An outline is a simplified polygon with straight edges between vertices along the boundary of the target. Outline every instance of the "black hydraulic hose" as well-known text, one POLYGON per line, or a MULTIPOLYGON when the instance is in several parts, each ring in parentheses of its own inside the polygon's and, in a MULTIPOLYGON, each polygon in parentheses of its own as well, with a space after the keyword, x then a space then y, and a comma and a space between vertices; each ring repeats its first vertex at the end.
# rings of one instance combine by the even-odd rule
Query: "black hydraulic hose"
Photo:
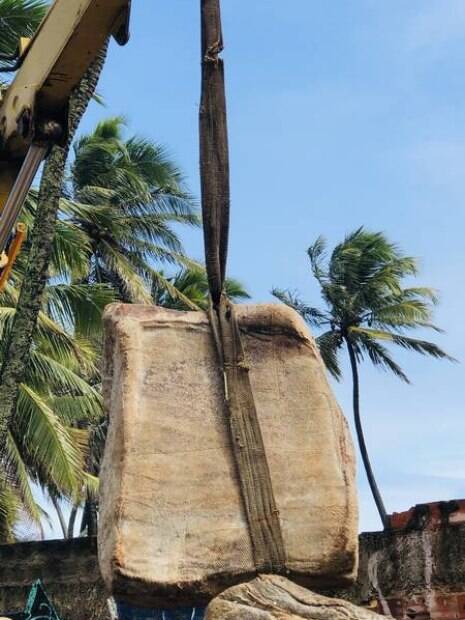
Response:
POLYGON ((3 209, 0 215, 0 253, 4 251, 8 243, 9 238, 18 218, 27 195, 39 167, 47 153, 48 147, 46 146, 33 144, 29 149, 21 168, 3 209))

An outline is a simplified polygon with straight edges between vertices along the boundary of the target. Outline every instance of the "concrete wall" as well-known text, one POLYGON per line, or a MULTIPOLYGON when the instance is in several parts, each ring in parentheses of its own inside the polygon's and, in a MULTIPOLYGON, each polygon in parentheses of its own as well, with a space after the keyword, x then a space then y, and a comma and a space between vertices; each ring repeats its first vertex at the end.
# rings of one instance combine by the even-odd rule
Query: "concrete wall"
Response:
POLYGON ((407 512, 392 516, 393 531, 369 533, 360 535, 360 560, 358 581, 351 589, 344 591, 332 591, 333 595, 341 596, 361 605, 368 605, 380 613, 404 620, 454 620, 465 619, 465 503, 463 500, 416 506, 407 512))
POLYGON ((13 545, 0 545, 0 612, 14 612, 23 610, 32 583, 37 579, 41 579, 50 598, 62 620, 110 620, 106 602, 107 597, 98 571, 96 539, 83 538, 66 541, 53 541, 21 543, 13 545))
POLYGON ((403 532, 365 534, 361 535, 359 579, 355 587, 342 595, 359 604, 370 605, 381 613, 403 619, 414 618, 418 620, 450 620, 465 619, 465 524, 454 527, 430 530, 403 532))

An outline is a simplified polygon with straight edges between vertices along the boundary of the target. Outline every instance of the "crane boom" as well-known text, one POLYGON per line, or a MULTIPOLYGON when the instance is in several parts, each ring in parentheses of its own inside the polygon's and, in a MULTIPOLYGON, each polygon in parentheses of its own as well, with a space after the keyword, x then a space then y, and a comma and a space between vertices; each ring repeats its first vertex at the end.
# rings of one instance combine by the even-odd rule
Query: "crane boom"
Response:
MULTIPOLYGON (((71 94, 109 36, 113 35, 119 44, 125 44, 129 37, 128 28, 131 0, 55 0, 19 61, 20 67, 12 83, 2 95, 0 106, 0 252, 4 251, 7 245, 13 241, 12 232, 24 200, 39 166, 51 145, 56 143, 63 144, 67 141, 67 121, 68 107, 71 94)), ((0 261, 0 288, 3 281, 0 261)))

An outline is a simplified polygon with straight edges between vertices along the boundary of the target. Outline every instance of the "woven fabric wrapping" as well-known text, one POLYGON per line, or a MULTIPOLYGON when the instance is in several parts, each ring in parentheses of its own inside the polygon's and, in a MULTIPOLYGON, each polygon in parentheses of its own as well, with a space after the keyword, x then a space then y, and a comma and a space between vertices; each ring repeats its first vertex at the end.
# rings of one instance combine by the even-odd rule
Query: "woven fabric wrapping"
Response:
MULTIPOLYGON (((101 476, 99 535, 99 558, 101 570, 108 589, 119 600, 151 608, 202 605, 230 585, 253 578, 258 569, 250 532, 250 515, 246 515, 233 450, 245 445, 239 433, 230 434, 230 407, 226 407, 223 369, 218 360, 210 321, 203 312, 182 312, 149 306, 115 305, 108 308, 105 317, 104 399, 111 416, 101 476)), ((301 318, 285 305, 239 306, 233 308, 242 333, 244 352, 266 455, 284 544, 286 575, 308 585, 341 583, 351 579, 356 569, 357 531, 353 449, 347 427, 328 384, 318 350, 301 318)), ((226 365, 228 372, 238 372, 239 358, 233 367, 226 365)), ((254 430, 253 443, 259 448, 254 430)))

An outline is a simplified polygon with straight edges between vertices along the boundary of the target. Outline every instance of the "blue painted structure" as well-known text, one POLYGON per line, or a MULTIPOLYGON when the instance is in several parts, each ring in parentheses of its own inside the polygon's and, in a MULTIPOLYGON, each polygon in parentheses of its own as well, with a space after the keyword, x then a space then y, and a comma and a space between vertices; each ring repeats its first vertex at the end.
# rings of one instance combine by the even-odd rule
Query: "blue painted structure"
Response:
POLYGON ((60 620, 52 604, 48 598, 46 593, 40 580, 37 580, 32 586, 31 591, 30 591, 24 612, 9 614, 7 614, 3 617, 13 620, 60 620))
POLYGON ((204 620, 205 608, 182 608, 169 610, 155 609, 149 609, 137 608, 117 601, 118 620, 204 620))

